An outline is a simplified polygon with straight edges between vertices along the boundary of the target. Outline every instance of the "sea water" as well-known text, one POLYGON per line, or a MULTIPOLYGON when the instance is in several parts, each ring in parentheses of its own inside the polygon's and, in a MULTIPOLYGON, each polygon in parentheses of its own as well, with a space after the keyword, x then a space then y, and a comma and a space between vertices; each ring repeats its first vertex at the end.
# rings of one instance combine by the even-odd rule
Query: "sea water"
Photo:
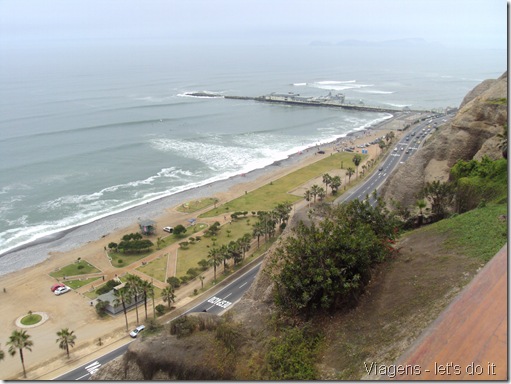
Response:
POLYGON ((507 66, 505 52, 488 51, 486 55, 444 50, 411 49, 407 50, 327 46, 193 46, 167 45, 161 42, 140 43, 112 42, 94 44, 81 42, 36 46, 1 46, 0 75, 0 254, 41 238, 165 196, 263 167, 308 147, 325 143, 389 118, 389 114, 347 110, 276 105, 240 100, 192 97, 189 93, 206 91, 217 95, 256 96, 277 92, 316 96, 343 93, 348 102, 417 109, 457 107, 468 91, 483 80, 500 76, 507 66))

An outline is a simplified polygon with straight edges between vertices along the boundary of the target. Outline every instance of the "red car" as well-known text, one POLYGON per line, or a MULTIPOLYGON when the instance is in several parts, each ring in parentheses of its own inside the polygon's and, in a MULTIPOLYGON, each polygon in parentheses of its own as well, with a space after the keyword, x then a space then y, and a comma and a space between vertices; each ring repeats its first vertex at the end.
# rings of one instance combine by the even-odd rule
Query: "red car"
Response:
POLYGON ((55 292, 55 290, 61 287, 65 287, 66 286, 62 283, 58 283, 51 286, 53 287, 50 288, 52 292, 55 292))

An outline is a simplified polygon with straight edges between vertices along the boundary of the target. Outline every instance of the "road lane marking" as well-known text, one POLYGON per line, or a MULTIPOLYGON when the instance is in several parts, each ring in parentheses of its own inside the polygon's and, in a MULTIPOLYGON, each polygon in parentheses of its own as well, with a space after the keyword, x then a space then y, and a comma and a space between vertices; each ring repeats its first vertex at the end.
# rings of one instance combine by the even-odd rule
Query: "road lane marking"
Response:
POLYGON ((89 373, 91 375, 98 371, 101 365, 102 364, 97 361, 95 361, 95 362, 85 367, 85 368, 89 373))
MULTIPOLYGON (((232 303, 226 300, 216 297, 212 297, 206 302, 208 302, 221 307, 224 308, 226 308, 232 304, 232 303)), ((213 307, 213 306, 209 308, 208 309, 208 310, 213 307)), ((227 297, 230 295, 226 296, 227 297)))
POLYGON ((247 284, 249 282, 246 282, 244 283, 240 286, 238 287, 241 288, 247 284))

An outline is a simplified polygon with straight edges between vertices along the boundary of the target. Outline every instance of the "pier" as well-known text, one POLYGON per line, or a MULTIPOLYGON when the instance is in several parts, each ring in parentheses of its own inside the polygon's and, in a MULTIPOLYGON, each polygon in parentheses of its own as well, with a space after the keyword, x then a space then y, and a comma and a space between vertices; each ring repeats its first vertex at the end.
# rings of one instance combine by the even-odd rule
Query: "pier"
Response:
POLYGON ((300 98, 296 96, 292 97, 283 97, 271 95, 254 97, 242 96, 232 96, 224 95, 224 99, 247 100, 252 100, 260 102, 301 106, 324 107, 332 107, 352 110, 386 113, 419 112, 427 112, 422 110, 400 109, 371 106, 360 104, 350 104, 326 98, 319 99, 307 98, 300 98))
POLYGON ((390 113, 392 114, 406 112, 414 112, 416 113, 429 112, 424 110, 412 110, 408 108, 399 109, 365 105, 363 104, 355 104, 345 103, 344 95, 340 94, 332 95, 330 92, 327 96, 311 97, 305 97, 295 93, 279 94, 274 93, 267 95, 254 97, 246 96, 241 96, 223 95, 203 92, 189 93, 188 96, 215 98, 220 98, 238 100, 250 100, 269 103, 290 105, 320 107, 329 107, 347 109, 352 110, 382 113, 390 113))

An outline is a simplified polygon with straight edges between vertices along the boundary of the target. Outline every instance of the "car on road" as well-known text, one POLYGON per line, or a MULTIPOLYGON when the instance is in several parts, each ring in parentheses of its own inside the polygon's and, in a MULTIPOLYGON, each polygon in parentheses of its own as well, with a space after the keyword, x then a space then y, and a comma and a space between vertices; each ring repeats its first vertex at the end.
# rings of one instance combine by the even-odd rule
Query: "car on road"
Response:
POLYGON ((134 330, 130 332, 130 336, 133 338, 136 338, 140 332, 144 330, 145 328, 145 326, 143 325, 138 325, 134 330))
POLYGON ((173 231, 173 227, 169 226, 166 227, 165 228, 164 226, 163 231, 170 233, 174 232, 173 231))
POLYGON ((383 167, 380 167, 379 170, 379 172, 383 171, 383 167))
POLYGON ((54 291, 55 295, 60 295, 68 292, 72 289, 71 288, 67 286, 63 286, 58 288, 54 291))

